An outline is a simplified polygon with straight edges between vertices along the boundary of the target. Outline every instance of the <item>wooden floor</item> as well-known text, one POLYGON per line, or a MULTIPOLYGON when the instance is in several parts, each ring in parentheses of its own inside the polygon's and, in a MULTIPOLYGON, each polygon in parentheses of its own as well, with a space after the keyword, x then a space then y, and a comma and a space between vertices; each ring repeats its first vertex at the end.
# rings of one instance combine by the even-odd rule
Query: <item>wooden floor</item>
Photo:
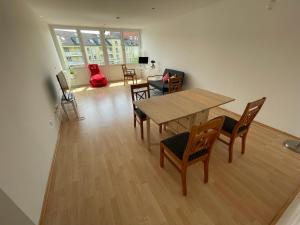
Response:
MULTIPOLYGON (((210 165, 210 175, 208 184, 203 184, 203 167, 201 163, 195 165, 188 168, 187 182, 188 193, 187 197, 182 197, 180 173, 167 161, 164 170, 159 165, 159 145, 154 145, 150 153, 146 147, 146 139, 143 143, 140 138, 139 128, 134 129, 131 99, 129 93, 129 86, 124 87, 115 85, 117 87, 95 89, 87 88, 79 88, 76 93, 80 113, 86 120, 67 122, 63 124, 61 132, 61 139, 58 145, 57 154, 46 209, 44 225, 167 225, 249 225, 269 224, 291 196, 300 185, 300 156, 283 148, 282 143, 288 136, 267 128, 254 124, 249 132, 245 155, 240 155, 240 140, 235 143, 233 164, 228 164, 228 157, 227 146, 218 141, 213 149, 210 165)), ((157 126, 152 124, 152 139, 158 143, 160 139, 157 126)), ((217 109, 210 112, 210 117, 224 114, 223 110, 217 109)))

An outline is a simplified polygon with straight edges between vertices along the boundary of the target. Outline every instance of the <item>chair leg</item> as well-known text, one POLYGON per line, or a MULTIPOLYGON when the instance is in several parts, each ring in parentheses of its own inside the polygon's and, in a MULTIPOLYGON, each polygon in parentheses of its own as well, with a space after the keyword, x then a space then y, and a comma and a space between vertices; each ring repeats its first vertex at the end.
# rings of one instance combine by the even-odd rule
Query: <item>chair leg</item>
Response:
POLYGON ((77 118, 78 120, 79 118, 79 114, 76 106, 76 102, 74 101, 72 101, 72 106, 77 118))
POLYGON ((161 135, 162 131, 162 125, 159 125, 159 132, 161 135))
POLYGON ((229 148, 229 161, 227 162, 231 163, 232 162, 233 154, 233 147, 235 139, 236 138, 232 138, 230 139, 229 148))
POLYGON ((67 117, 67 120, 69 120, 69 117, 64 104, 62 102, 61 105, 66 117, 67 117))
POLYGON ((134 127, 136 127, 136 115, 134 113, 134 127))
POLYGON ((144 137, 143 125, 143 121, 140 121, 140 126, 141 138, 143 141, 144 137))
POLYGON ((162 143, 160 143, 160 164, 161 168, 164 168, 164 147, 162 143))
POLYGON ((182 193, 185 197, 187 194, 187 189, 186 178, 186 174, 187 170, 185 166, 184 169, 183 167, 181 171, 182 185, 182 193))
POLYGON ((204 183, 207 183, 208 181, 208 176, 209 170, 208 172, 209 168, 209 161, 207 158, 204 162, 203 160, 204 166, 204 183))
POLYGON ((242 137, 242 149, 241 153, 244 154, 245 153, 245 149, 246 143, 247 133, 245 133, 242 137))

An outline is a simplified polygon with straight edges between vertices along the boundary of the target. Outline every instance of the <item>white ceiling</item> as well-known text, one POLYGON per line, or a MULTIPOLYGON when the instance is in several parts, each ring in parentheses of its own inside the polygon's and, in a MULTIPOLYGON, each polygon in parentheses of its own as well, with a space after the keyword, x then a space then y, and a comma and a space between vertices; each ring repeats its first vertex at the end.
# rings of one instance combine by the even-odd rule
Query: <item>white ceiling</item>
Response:
POLYGON ((169 19, 189 12, 195 9, 209 5, 220 0, 139 0, 60 0, 25 0, 33 9, 40 16, 49 24, 65 25, 84 26, 131 28, 142 28, 150 24, 158 23, 161 21, 169 19), (119 21, 115 18, 119 16, 119 21), (155 10, 152 9, 154 6, 155 10))

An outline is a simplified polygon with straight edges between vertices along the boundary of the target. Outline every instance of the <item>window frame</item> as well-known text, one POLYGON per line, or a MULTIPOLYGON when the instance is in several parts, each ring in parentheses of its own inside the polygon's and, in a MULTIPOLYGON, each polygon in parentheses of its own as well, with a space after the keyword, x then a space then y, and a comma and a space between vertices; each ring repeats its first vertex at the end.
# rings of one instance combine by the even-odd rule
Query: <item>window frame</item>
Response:
MULTIPOLYGON (((109 60, 107 47, 105 43, 105 33, 104 35, 105 30, 107 30, 121 33, 121 46, 123 59, 123 63, 127 63, 127 61, 125 51, 125 47, 123 35, 123 32, 136 32, 138 33, 139 41, 138 39, 139 47, 139 55, 141 55, 142 44, 141 37, 141 31, 138 29, 115 28, 103 27, 97 27, 79 26, 75 26, 55 25, 49 25, 51 35, 59 57, 60 59, 61 64, 64 69, 68 69, 69 67, 65 62, 64 57, 60 49, 60 47, 58 41, 56 37, 55 29, 71 29, 76 30, 79 39, 80 47, 81 50, 84 63, 83 65, 72 66, 72 68, 79 68, 86 67, 88 64, 88 57, 85 51, 84 45, 82 39, 82 35, 80 31, 81 30, 90 30, 99 31, 100 33, 100 37, 101 45, 103 49, 103 52, 105 65, 100 65, 103 66, 119 66, 122 64, 109 64, 109 60)), ((129 63, 135 65, 139 63, 129 63)))

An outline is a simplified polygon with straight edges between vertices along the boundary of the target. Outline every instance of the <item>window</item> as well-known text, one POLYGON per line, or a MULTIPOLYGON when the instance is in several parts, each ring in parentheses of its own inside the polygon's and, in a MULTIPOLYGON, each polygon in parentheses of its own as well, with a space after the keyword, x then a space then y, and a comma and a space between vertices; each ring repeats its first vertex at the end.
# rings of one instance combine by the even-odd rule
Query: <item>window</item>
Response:
POLYGON ((54 31, 56 35, 57 41, 61 51, 62 57, 64 61, 64 64, 68 67, 80 65, 83 65, 84 63, 80 45, 79 38, 76 30, 68 29, 54 29, 54 31))
POLYGON ((132 64, 137 64, 140 51, 140 40, 139 31, 113 30, 106 29, 104 30, 96 28, 83 28, 53 27, 53 37, 57 47, 57 50, 60 56, 62 65, 66 69, 75 66, 83 66, 84 64, 117 65, 125 63, 132 64))
POLYGON ((87 30, 80 30, 81 34, 82 40, 84 47, 88 60, 87 60, 89 64, 96 64, 105 65, 105 63, 103 49, 100 36, 100 32, 99 31, 87 30))
POLYGON ((139 53, 139 44, 140 46, 139 39, 139 33, 137 32, 123 32, 123 38, 125 49, 126 64, 127 63, 138 63, 139 53))
POLYGON ((121 57, 117 57, 117 53, 116 49, 118 49, 118 52, 122 52, 121 36, 121 32, 109 31, 105 31, 104 35, 105 37, 105 43, 109 52, 108 57, 109 55, 108 60, 110 65, 117 64, 122 64, 123 62, 123 58, 121 54, 121 57))

